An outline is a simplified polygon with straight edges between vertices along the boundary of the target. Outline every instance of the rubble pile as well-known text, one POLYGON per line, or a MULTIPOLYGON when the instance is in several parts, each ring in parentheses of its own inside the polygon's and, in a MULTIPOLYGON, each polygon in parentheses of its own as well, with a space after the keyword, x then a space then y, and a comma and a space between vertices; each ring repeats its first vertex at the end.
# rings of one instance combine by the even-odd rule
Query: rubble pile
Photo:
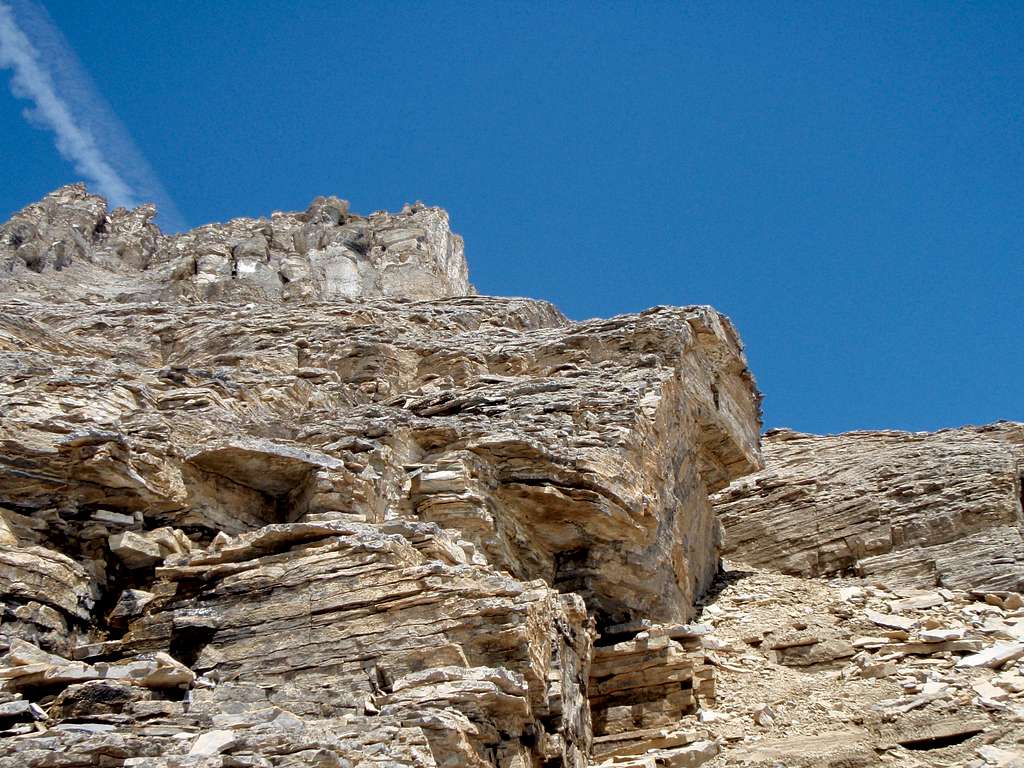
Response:
POLYGON ((991 759, 996 754, 1024 761, 1024 601, 1020 594, 886 588, 870 581, 851 579, 820 580, 791 577, 730 563, 703 609, 702 620, 712 631, 704 638, 708 662, 716 670, 718 694, 715 706, 702 709, 699 719, 725 749, 711 765, 792 766, 959 766, 1016 765, 991 759))

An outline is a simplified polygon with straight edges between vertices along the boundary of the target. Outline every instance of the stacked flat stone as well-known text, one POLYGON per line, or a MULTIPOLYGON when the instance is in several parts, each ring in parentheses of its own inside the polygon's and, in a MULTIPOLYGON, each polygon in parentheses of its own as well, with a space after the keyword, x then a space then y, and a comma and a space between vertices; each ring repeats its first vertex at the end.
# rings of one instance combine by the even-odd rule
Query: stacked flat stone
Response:
MULTIPOLYGON (((673 733, 687 723, 687 716, 696 713, 701 703, 714 704, 714 680, 711 667, 706 666, 702 641, 705 630, 701 626, 675 625, 652 625, 648 622, 635 622, 606 628, 594 649, 590 673, 590 701, 595 740, 594 755, 613 753, 617 756, 643 753, 654 747, 652 741, 666 744, 666 733, 673 733)), ((696 741, 700 733, 684 728, 682 732, 692 735, 691 741, 696 741)))

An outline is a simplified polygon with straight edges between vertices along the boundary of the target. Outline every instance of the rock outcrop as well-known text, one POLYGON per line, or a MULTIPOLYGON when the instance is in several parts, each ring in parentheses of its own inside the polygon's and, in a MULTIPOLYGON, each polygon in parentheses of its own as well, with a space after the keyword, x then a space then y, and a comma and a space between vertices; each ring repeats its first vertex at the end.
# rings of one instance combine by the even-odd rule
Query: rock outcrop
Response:
POLYGON ((173 236, 155 229, 152 207, 108 212, 104 201, 73 185, 25 208, 0 230, 0 767, 221 768, 449 768, 652 768, 677 766, 1012 766, 1024 763, 1018 725, 1024 721, 1024 425, 1007 423, 933 433, 863 432, 824 437, 775 430, 759 437, 759 397, 732 324, 710 307, 660 308, 604 320, 572 322, 546 302, 477 296, 446 212, 416 204, 397 214, 355 215, 337 198, 319 198, 304 212, 215 224, 173 236))
POLYGON ((151 225, 152 208, 111 212, 81 187, 67 187, 19 213, 0 229, 0 588, 3 594, 0 718, 0 766, 86 766, 582 766, 602 759, 625 765, 696 765, 718 751, 687 718, 716 694, 694 607, 719 570, 720 528, 708 496, 760 465, 758 396, 730 321, 708 307, 656 308, 640 314, 574 324, 545 302, 473 296, 461 246, 443 211, 416 205, 394 215, 355 216, 336 198, 320 198, 304 213, 234 221, 168 237, 151 225))
POLYGON ((755 565, 806 576, 851 573, 894 587, 942 587, 983 591, 1024 591, 1024 514, 1022 510, 1022 478, 1024 474, 1024 424, 1004 422, 984 427, 947 430, 934 433, 857 432, 833 436, 814 436, 782 430, 767 433, 763 443, 765 469, 738 480, 714 496, 714 505, 727 532, 725 550, 729 557, 755 565))
POLYGON ((319 197, 302 213, 275 213, 268 219, 237 219, 175 235, 163 235, 152 221, 157 211, 150 205, 108 212, 104 199, 88 193, 83 185, 68 185, 19 212, 0 228, 0 273, 6 272, 0 292, 33 292, 55 301, 82 299, 142 301, 177 299, 245 301, 315 299, 327 301, 362 298, 431 299, 472 293, 461 238, 451 232, 446 211, 417 204, 405 207, 399 215, 380 212, 364 217, 350 213, 347 201, 332 197, 319 197))

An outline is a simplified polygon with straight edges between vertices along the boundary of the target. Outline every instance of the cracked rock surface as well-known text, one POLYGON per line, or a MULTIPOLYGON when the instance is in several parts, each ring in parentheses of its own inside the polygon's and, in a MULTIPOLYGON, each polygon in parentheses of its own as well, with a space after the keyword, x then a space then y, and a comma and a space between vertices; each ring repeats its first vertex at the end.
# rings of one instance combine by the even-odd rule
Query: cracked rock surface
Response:
POLYGON ((581 766, 589 764, 696 765, 718 754, 718 743, 693 726, 694 714, 716 691, 698 625, 688 624, 718 569, 722 533, 708 496, 759 465, 759 397, 729 319, 706 307, 658 307, 643 313, 575 324, 545 302, 475 296, 461 248, 444 212, 415 204, 396 214, 355 215, 337 198, 318 198, 307 211, 211 225, 168 236, 151 224, 152 207, 111 211, 77 185, 59 190, 0 226, 0 666, 0 766, 581 766))

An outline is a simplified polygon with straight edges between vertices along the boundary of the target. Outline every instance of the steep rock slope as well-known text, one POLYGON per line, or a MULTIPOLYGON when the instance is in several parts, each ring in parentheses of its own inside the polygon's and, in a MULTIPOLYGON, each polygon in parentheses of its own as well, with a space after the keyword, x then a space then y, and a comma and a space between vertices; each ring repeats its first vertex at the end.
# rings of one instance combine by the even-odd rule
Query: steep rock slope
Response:
POLYGON ((714 496, 714 504, 726 530, 725 550, 730 558, 792 574, 815 575, 851 572, 892 586, 917 587, 941 586, 986 591, 1024 591, 1024 521, 1021 478, 1024 474, 1024 424, 1004 422, 984 427, 947 430, 934 433, 857 432, 833 436, 814 436, 782 430, 767 433, 763 444, 765 469, 736 481, 714 496))
POLYGON ((49 765, 57 752, 67 765, 372 765, 575 766, 643 751, 653 727, 673 732, 659 742, 680 761, 709 757, 714 747, 679 729, 681 717, 715 694, 697 628, 684 625, 718 569, 720 532, 708 495, 759 466, 758 395, 730 321, 708 307, 656 308, 640 314, 573 324, 546 302, 473 296, 462 251, 443 211, 415 205, 396 215, 355 216, 336 198, 320 198, 305 212, 210 226, 168 237, 151 225, 152 209, 107 212, 102 200, 70 186, 19 213, 0 229, 0 587, 4 594, 1 721, 13 738, 0 740, 0 765, 49 765))

